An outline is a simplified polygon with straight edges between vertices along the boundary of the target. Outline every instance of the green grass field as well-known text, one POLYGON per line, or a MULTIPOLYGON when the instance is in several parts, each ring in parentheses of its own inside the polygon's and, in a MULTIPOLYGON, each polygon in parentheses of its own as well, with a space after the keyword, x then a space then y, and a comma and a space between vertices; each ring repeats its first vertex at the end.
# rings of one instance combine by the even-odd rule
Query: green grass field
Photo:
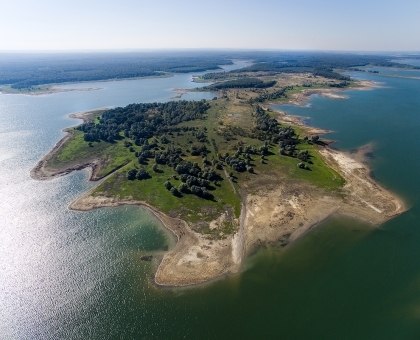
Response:
POLYGON ((83 164, 91 162, 94 160, 101 160, 102 166, 97 176, 102 177, 108 175, 109 173, 133 160, 134 156, 134 152, 130 152, 128 148, 124 146, 124 139, 118 141, 112 144, 104 141, 91 143, 91 147, 87 142, 83 140, 83 132, 73 129, 72 131, 73 135, 60 149, 52 158, 49 163, 52 168, 61 169, 72 167, 78 164, 83 164))

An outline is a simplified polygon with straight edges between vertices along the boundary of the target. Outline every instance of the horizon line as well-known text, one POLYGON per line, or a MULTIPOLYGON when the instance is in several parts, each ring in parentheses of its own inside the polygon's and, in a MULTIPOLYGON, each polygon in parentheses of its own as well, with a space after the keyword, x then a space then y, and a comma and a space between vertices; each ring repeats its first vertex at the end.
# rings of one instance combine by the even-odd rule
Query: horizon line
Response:
POLYGON ((57 50, 53 49, 29 50, 0 50, 0 54, 16 53, 17 54, 39 54, 43 53, 48 54, 84 53, 123 53, 144 52, 148 53, 157 52, 204 52, 208 51, 215 52, 221 52, 225 51, 234 52, 308 52, 331 53, 364 53, 362 54, 372 53, 387 54, 385 53, 400 54, 407 54, 420 55, 420 50, 345 50, 323 49, 297 49, 275 48, 216 48, 210 47, 208 48, 127 48, 105 49, 66 49, 57 50))

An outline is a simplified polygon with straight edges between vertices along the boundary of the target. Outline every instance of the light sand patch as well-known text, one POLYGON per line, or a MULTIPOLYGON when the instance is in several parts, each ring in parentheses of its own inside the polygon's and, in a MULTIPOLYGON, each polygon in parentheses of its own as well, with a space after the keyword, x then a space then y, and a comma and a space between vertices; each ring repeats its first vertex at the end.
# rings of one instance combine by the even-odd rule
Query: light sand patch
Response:
POLYGON ((346 99, 350 98, 346 95, 339 94, 328 92, 324 92, 320 94, 321 96, 326 97, 332 99, 346 99))

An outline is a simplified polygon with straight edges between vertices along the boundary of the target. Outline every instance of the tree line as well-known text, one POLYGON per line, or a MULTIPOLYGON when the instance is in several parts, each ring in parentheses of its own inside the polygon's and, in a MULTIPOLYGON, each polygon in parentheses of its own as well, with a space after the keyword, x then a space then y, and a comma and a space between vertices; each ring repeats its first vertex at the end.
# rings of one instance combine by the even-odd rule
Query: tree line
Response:
POLYGON ((139 53, 113 53, 71 54, 45 55, 41 54, 27 55, 17 55, 9 59, 0 57, 0 84, 9 84, 12 88, 21 89, 45 84, 69 82, 95 81, 113 79, 119 79, 140 77, 159 76, 169 73, 184 73, 220 69, 220 65, 232 64, 232 61, 219 54, 205 53, 173 53, 164 54, 156 53, 145 54, 139 53))
POLYGON ((203 89, 210 90, 219 90, 231 88, 268 88, 274 86, 276 83, 276 81, 272 81, 264 82, 258 78, 244 77, 242 78, 220 82, 207 86, 203 89))

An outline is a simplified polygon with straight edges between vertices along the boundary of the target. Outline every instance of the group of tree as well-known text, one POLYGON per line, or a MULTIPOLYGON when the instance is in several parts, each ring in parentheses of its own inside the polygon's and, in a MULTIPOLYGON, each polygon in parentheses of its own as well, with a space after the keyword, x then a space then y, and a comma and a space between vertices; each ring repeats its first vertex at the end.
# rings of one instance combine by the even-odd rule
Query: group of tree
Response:
POLYGON ((276 119, 269 116, 264 109, 263 109, 258 105, 256 105, 254 115, 253 113, 254 123, 254 132, 259 139, 264 140, 270 139, 275 135, 280 133, 280 125, 276 119))
MULTIPOLYGON (((311 162, 308 150, 298 150, 298 146, 301 142, 301 141, 294 130, 291 126, 283 126, 276 120, 268 115, 267 112, 257 105, 254 114, 254 122, 255 126, 254 130, 254 134, 261 139, 265 139, 265 143, 260 149, 261 158, 267 153, 269 144, 278 144, 279 148, 279 154, 286 156, 295 157, 304 162, 311 162)), ((311 137, 310 142, 317 143, 320 137, 316 135, 311 137)), ((303 140, 305 141, 309 141, 309 139, 306 135, 303 140)))
POLYGON ((275 100, 284 97, 286 97, 286 91, 294 89, 293 88, 293 86, 287 86, 280 89, 270 93, 268 92, 260 93, 257 97, 249 99, 249 103, 251 104, 255 102, 263 102, 269 100, 275 100))
MULTIPOLYGON (((205 87, 205 89, 212 90, 219 90, 233 88, 251 88, 264 87, 265 83, 261 80, 257 78, 244 77, 238 79, 225 81, 223 82, 219 82, 205 87)), ((275 81, 274 83, 270 82, 267 87, 269 87, 275 85, 275 81)))
POLYGON ((165 188, 170 191, 172 195, 177 196, 181 196, 181 193, 187 194, 191 194, 207 199, 212 199, 213 195, 210 193, 206 187, 197 185, 195 184, 182 183, 176 188, 170 181, 166 181, 164 184, 165 188))
POLYGON ((339 83, 333 83, 329 84, 329 87, 342 88, 346 87, 350 84, 346 81, 343 81, 339 83))
POLYGON ((265 145, 261 146, 258 148, 254 146, 248 145, 244 147, 240 145, 234 155, 229 155, 229 153, 225 153, 224 155, 218 154, 218 159, 221 161, 226 163, 226 165, 230 166, 232 170, 239 172, 243 172, 247 171, 253 174, 254 169, 251 165, 252 160, 251 155, 259 155, 263 159, 265 154, 266 155, 268 151, 268 147, 265 145))
POLYGON ((132 180, 136 179, 141 180, 150 178, 150 176, 148 172, 143 168, 139 168, 141 169, 130 169, 126 174, 126 176, 128 180, 132 180))
POLYGON ((89 142, 103 140, 101 141, 112 142, 121 138, 120 133, 123 132, 125 137, 131 138, 137 145, 141 145, 145 139, 162 135, 168 133, 178 132, 182 129, 175 125, 183 122, 202 118, 210 106, 204 99, 200 101, 173 101, 165 103, 151 103, 131 104, 125 107, 119 107, 105 111, 100 118, 98 123, 90 122, 82 124, 75 129, 77 129, 84 132, 84 139, 89 142))
MULTIPOLYGON (((175 171, 181 176, 181 180, 184 182, 193 177, 209 181, 213 181, 219 179, 220 175, 217 174, 215 170, 210 167, 206 166, 202 169, 197 162, 193 163, 189 161, 183 160, 175 167, 175 171)), ((207 184, 198 183, 201 185, 207 186, 207 184)), ((192 181, 196 181, 193 178, 192 181)), ((202 183, 207 183, 206 181, 202 183)))

